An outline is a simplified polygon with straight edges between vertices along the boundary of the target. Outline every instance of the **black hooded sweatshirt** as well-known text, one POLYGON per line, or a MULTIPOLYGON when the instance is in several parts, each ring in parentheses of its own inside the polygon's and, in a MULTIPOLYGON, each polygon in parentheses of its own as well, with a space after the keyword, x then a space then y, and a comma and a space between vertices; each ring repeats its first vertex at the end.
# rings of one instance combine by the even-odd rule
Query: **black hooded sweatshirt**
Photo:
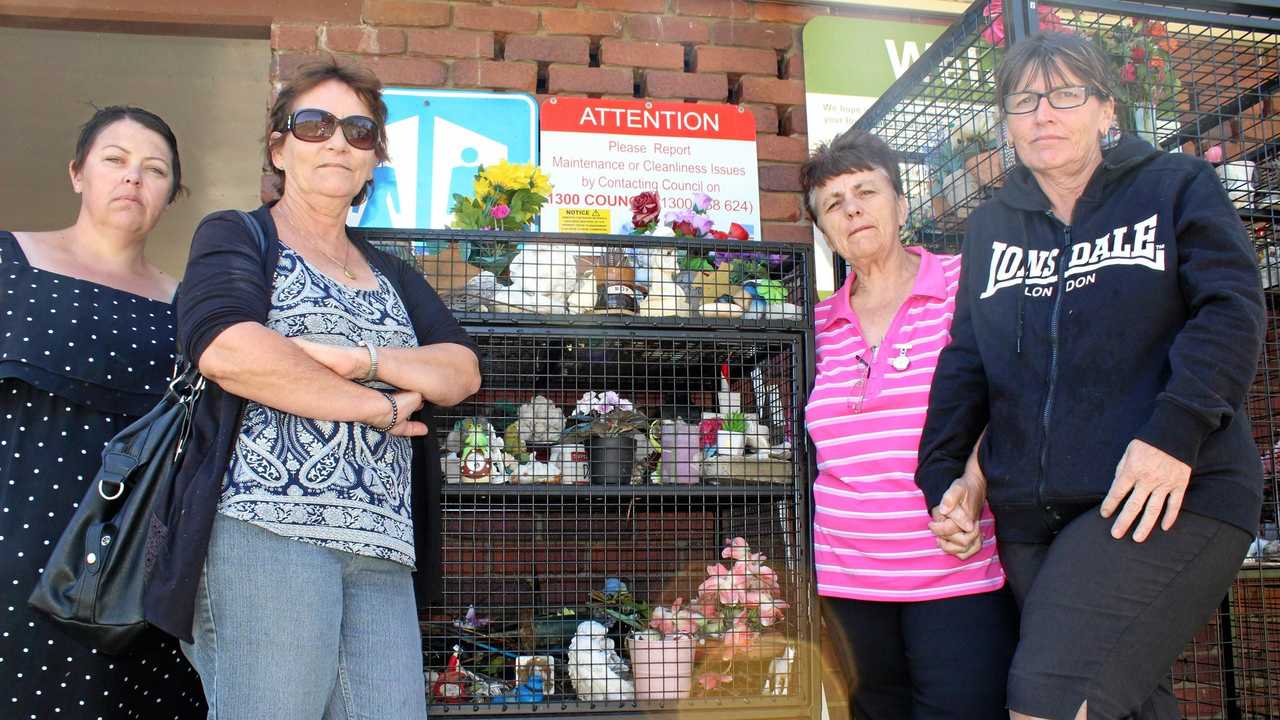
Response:
POLYGON ((1025 166, 1014 168, 1002 189, 968 218, 951 344, 942 352, 933 382, 916 478, 931 508, 940 502, 985 427, 990 427, 978 452, 1000 538, 1010 542, 1043 542, 1079 512, 1096 506, 1107 493, 1127 445, 1136 437, 1160 449, 1193 468, 1183 508, 1256 532, 1261 506, 1261 462, 1243 406, 1264 338, 1264 310, 1257 259, 1238 216, 1210 165, 1192 156, 1159 152, 1139 139, 1127 137, 1107 152, 1076 204, 1070 226, 1056 219, 1046 196, 1025 166))

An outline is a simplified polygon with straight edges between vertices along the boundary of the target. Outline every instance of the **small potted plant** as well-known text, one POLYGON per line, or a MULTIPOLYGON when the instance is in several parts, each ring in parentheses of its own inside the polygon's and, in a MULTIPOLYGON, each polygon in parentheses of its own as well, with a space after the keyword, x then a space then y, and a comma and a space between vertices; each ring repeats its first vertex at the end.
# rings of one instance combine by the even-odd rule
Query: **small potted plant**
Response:
POLYGON ((633 403, 612 390, 600 393, 588 391, 581 397, 568 421, 569 425, 563 436, 562 442, 586 442, 589 472, 592 484, 630 484, 636 451, 636 435, 648 432, 649 420, 645 415, 635 410, 633 403))
POLYGON ((716 449, 718 455, 743 455, 745 451, 745 442, 747 426, 746 416, 741 411, 733 411, 725 414, 721 419, 721 423, 716 435, 716 449))

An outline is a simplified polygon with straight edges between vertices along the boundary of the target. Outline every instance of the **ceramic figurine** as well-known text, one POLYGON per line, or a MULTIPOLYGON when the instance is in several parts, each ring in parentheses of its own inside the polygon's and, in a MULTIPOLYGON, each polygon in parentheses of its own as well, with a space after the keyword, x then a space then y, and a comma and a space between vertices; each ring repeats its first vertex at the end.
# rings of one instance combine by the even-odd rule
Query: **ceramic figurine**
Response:
POLYGON ((570 679, 579 699, 586 701, 628 701, 634 699, 634 683, 624 676, 630 674, 627 665, 615 651, 613 640, 607 637, 607 631, 601 623, 594 621, 586 621, 579 624, 577 631, 569 645, 567 668, 570 679))
POLYGON ((770 663, 768 673, 761 694, 779 696, 789 695, 789 685, 796 651, 793 645, 788 644, 783 655, 773 659, 770 663))
POLYGON ((495 695, 489 703, 493 704, 520 703, 540 703, 544 701, 543 678, 540 673, 533 673, 524 684, 517 686, 512 695, 495 695))
POLYGON ((460 435, 461 445, 460 462, 463 483, 488 483, 492 466, 490 451, 490 434, 486 424, 472 419, 466 419, 460 435))
POLYGON ((514 259, 508 268, 513 288, 538 296, 539 307, 557 307, 559 312, 564 312, 566 301, 575 287, 577 280, 576 256, 590 253, 593 248, 555 244, 529 243, 514 259))
POLYGON ((663 249, 649 253, 649 274, 648 295, 639 304, 639 312, 640 316, 677 317, 687 317, 690 313, 690 307, 684 289, 675 282, 675 276, 680 272, 675 249, 663 249))
POLYGON ((461 648, 455 645, 446 670, 437 677, 431 688, 432 697, 436 703, 459 704, 469 700, 469 694, 467 687, 469 682, 466 674, 462 672, 459 656, 461 648))
POLYGON ((517 412, 517 429, 520 437, 524 442, 543 443, 555 442, 559 439, 565 425, 565 417, 563 411, 546 397, 537 394, 527 403, 521 405, 517 412))
POLYGON ((587 314, 595 308, 597 297, 597 285, 593 271, 588 270, 581 277, 568 298, 568 309, 571 314, 587 314))

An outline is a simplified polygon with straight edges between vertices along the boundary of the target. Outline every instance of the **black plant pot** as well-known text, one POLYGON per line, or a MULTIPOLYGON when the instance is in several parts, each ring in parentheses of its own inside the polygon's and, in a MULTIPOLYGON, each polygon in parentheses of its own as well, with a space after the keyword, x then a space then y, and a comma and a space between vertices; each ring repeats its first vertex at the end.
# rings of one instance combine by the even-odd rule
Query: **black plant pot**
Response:
POLYGON ((635 456, 635 439, 629 434, 614 436, 593 436, 586 442, 589 458, 589 472, 592 484, 603 485, 621 485, 630 483, 635 456))

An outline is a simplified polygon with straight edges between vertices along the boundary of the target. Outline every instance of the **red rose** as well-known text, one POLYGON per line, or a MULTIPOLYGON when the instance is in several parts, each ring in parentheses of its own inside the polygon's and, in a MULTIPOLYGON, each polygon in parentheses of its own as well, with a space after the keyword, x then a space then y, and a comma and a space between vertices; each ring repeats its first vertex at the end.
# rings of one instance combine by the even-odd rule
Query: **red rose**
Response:
POLYGON ((689 221, 679 221, 672 224, 672 229, 675 235, 681 237, 700 237, 698 230, 689 221))
POLYGON ((1136 69, 1132 63, 1128 63, 1122 68, 1121 77, 1122 81, 1127 82, 1136 82, 1136 69))
POLYGON ((1131 55, 1132 60, 1136 62, 1142 62, 1146 56, 1146 51, 1143 46, 1137 45, 1132 48, 1131 55))
POLYGON ((727 234, 731 238, 737 240, 744 241, 749 239, 749 235, 743 226, 736 223, 731 223, 730 228, 727 234))
POLYGON ((656 192, 646 191, 632 197, 630 201, 630 208, 633 214, 632 221, 632 226, 639 229, 656 224, 661 208, 659 196, 656 192))

